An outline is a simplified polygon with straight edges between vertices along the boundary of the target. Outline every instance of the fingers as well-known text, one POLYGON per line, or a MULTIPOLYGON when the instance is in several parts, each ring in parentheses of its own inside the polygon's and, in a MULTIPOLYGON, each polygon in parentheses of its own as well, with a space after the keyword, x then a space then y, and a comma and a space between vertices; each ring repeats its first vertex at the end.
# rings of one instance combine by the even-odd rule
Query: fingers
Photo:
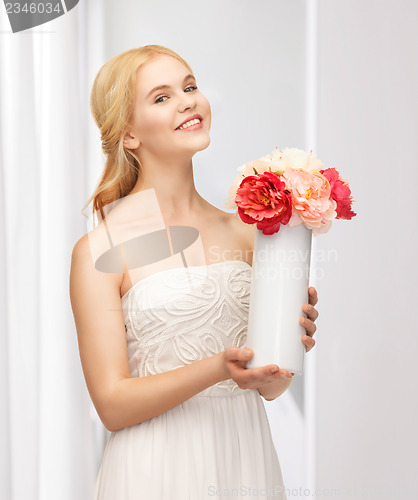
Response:
POLYGON ((249 369, 245 367, 247 361, 252 358, 254 353, 252 349, 244 348, 239 348, 235 346, 230 346, 225 351, 225 358, 231 377, 238 385, 242 389, 254 389, 273 380, 281 379, 288 380, 294 377, 287 369, 280 369, 277 365, 272 364, 261 367, 249 369))
POLYGON ((317 328, 313 321, 308 318, 302 317, 300 319, 300 323, 305 329, 307 333, 310 337, 314 337, 313 336, 317 328))
POLYGON ((309 304, 314 305, 316 305, 318 301, 318 296, 315 287, 311 286, 308 290, 309 296, 309 304))
POLYGON ((253 352, 251 349, 245 348, 240 348, 236 346, 229 346, 225 351, 225 360, 228 361, 240 361, 244 362, 249 360, 253 356, 253 352))
POLYGON ((313 305, 306 303, 304 305, 303 303, 302 309, 308 316, 308 318, 313 321, 314 321, 318 318, 319 314, 319 313, 315 308, 313 305))
POLYGON ((289 380, 293 378, 293 376, 287 369, 281 369, 276 365, 267 365, 262 367, 250 369, 241 368, 237 366, 231 368, 231 372, 232 377, 242 389, 254 389, 268 383, 278 379, 285 380, 289 380), (272 370, 276 370, 274 374, 272 370))
POLYGON ((305 335, 302 337, 302 341, 305 345, 305 352, 309 352, 314 346, 316 342, 315 341, 314 339, 307 335, 305 335))
POLYGON ((308 291, 309 293, 309 303, 305 303, 302 308, 305 313, 307 314, 308 318, 302 317, 300 319, 300 324, 304 327, 306 331, 306 335, 302 336, 302 341, 305 346, 306 352, 309 352, 314 346, 316 342, 312 337, 315 333, 317 328, 314 322, 319 317, 319 312, 314 307, 318 301, 318 296, 315 287, 309 287, 308 291))

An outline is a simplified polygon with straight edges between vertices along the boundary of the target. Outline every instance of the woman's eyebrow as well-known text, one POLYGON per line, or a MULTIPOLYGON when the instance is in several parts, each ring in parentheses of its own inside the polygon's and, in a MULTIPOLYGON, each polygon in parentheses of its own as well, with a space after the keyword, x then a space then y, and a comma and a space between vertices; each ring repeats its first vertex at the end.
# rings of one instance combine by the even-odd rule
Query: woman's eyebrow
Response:
MULTIPOLYGON (((164 84, 153 88, 148 94, 146 98, 148 98, 151 94, 157 90, 169 88, 171 88, 170 85, 166 84, 164 84)), ((183 81, 183 85, 188 79, 192 78, 195 79, 194 75, 190 74, 187 74, 183 81)))

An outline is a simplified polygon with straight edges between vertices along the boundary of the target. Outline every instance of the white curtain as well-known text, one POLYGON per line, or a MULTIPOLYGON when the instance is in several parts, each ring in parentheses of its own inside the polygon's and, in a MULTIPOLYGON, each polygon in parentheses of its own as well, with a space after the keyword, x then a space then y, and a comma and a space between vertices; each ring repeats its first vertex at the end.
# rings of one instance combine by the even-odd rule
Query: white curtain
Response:
POLYGON ((0 13, 0 180, 0 329, 0 436, 0 498, 6 500, 91 500, 106 433, 91 403, 85 384, 79 359, 77 340, 70 302, 68 281, 72 246, 89 228, 80 212, 103 165, 96 131, 89 113, 88 100, 92 79, 103 62, 102 8, 100 0, 89 0, 78 5, 62 17, 30 30, 12 34, 6 13, 0 13))

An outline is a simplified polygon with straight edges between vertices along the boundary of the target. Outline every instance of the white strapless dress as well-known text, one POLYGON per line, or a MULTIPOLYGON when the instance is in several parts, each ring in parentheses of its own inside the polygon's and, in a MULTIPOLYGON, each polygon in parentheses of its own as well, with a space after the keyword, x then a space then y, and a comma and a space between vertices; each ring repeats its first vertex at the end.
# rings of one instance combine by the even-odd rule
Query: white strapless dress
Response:
MULTIPOLYGON (((208 388, 168 411, 146 421, 111 433, 108 437, 96 483, 94 500, 194 500, 250 496, 286 500, 280 464, 273 442, 267 415, 260 395, 256 389, 243 390, 230 378, 208 388)), ((205 266, 183 267, 160 271, 136 283, 121 299, 126 328, 129 363, 131 377, 142 377, 168 371, 216 354, 231 345, 246 346, 246 337, 252 268, 247 262, 234 260, 215 263, 205 266)))

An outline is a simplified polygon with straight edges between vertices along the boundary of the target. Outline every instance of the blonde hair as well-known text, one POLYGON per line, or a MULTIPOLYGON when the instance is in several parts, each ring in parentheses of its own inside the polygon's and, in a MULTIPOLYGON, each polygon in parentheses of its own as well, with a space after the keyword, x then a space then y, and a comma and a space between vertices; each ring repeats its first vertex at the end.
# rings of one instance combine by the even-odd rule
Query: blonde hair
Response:
POLYGON ((165 54, 174 57, 184 64, 192 75, 193 73, 191 67, 182 57, 169 48, 159 45, 147 45, 128 50, 116 56, 103 65, 95 77, 90 96, 90 108, 94 119, 101 133, 102 149, 107 158, 104 170, 95 190, 83 208, 82 213, 93 200, 92 209, 93 218, 99 211, 101 219, 105 219, 103 207, 129 194, 137 181, 141 166, 140 161, 133 151, 124 147, 123 138, 132 119, 135 99, 135 89, 138 70, 155 56, 165 54))

